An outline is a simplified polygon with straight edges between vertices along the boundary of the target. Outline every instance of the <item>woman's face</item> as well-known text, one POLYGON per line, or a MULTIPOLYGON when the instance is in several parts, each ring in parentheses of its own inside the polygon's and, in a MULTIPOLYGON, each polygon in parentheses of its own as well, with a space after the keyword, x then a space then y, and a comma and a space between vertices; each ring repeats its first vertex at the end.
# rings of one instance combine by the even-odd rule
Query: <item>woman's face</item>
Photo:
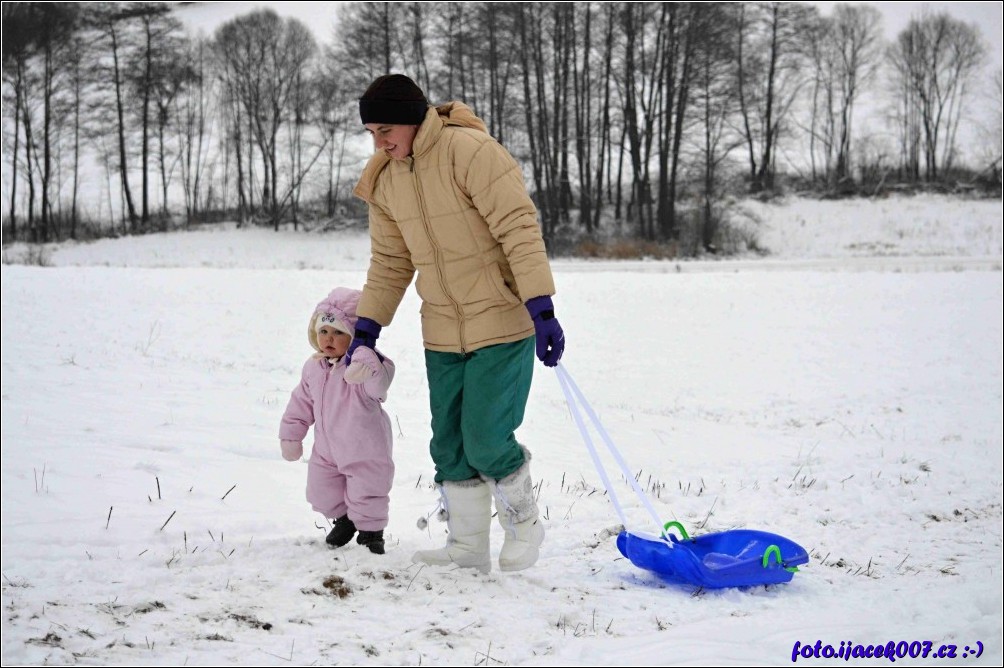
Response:
POLYGON ((413 125, 403 125, 379 123, 369 123, 364 126, 373 138, 375 150, 384 150, 392 159, 403 160, 412 155, 412 146, 419 126, 413 125))

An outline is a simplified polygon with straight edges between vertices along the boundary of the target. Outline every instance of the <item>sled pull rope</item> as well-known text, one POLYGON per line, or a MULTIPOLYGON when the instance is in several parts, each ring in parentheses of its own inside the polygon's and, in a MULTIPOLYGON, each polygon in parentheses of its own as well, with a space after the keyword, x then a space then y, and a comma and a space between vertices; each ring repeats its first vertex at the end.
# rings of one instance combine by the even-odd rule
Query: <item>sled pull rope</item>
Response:
POLYGON ((583 410, 589 418, 636 494, 648 511, 656 526, 660 527, 660 536, 666 536, 663 524, 651 503, 638 484, 634 476, 590 405, 563 365, 559 362, 555 368, 563 393, 598 473, 607 490, 622 524, 627 527, 626 517, 587 429, 579 409, 583 410))

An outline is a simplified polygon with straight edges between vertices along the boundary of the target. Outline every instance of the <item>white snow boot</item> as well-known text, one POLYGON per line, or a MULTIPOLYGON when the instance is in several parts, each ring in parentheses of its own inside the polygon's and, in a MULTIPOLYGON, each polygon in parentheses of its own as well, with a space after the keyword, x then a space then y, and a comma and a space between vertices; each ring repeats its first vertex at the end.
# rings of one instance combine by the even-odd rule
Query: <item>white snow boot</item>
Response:
POLYGON ((448 534, 446 547, 434 550, 417 551, 413 556, 411 562, 440 566, 455 564, 462 567, 476 568, 484 574, 491 571, 490 542, 491 506, 491 492, 487 484, 478 477, 463 481, 445 481, 441 487, 443 509, 439 518, 447 520, 448 534))
POLYGON ((490 480, 488 482, 494 495, 499 523, 505 531, 505 540, 499 555, 499 566, 502 571, 516 571, 525 569, 535 564, 539 556, 539 547, 545 538, 545 530, 540 519, 529 469, 530 453, 524 448, 526 458, 523 464, 514 472, 498 481, 490 480))

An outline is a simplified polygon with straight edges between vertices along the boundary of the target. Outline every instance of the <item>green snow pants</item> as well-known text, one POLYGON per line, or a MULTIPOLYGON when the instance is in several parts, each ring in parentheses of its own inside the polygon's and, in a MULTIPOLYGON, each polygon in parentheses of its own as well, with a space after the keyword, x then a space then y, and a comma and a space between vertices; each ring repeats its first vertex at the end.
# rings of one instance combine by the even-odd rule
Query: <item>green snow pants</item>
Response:
POLYGON ((522 422, 532 380, 535 338, 531 336, 520 341, 486 347, 466 354, 425 351, 432 421, 431 455, 436 468, 435 482, 468 480, 480 474, 487 478, 499 479, 509 475, 523 464, 524 454, 513 433, 522 422))

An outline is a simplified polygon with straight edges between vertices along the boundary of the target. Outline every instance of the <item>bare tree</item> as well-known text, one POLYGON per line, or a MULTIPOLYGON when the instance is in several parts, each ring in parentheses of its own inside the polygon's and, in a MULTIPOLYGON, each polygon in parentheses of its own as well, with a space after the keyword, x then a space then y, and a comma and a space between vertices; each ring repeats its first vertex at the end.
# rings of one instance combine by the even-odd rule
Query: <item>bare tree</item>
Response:
POLYGON ((166 139, 172 101, 188 76, 179 63, 183 62, 182 56, 181 23, 170 14, 170 6, 164 2, 131 3, 127 11, 128 15, 135 23, 139 41, 128 62, 127 78, 130 90, 139 103, 131 108, 140 132, 141 208, 140 218, 143 226, 148 228, 150 219, 151 142, 155 133, 157 141, 158 166, 161 179, 163 225, 166 225, 168 176, 166 139))
POLYGON ((318 101, 316 113, 323 137, 327 147, 326 211, 329 216, 334 215, 339 202, 342 169, 349 130, 358 122, 357 108, 352 104, 360 92, 348 88, 346 83, 349 79, 338 60, 332 47, 328 46, 322 58, 315 82, 318 101))
MULTIPOLYGON (((19 170, 18 154, 22 129, 22 119, 30 125, 30 120, 22 114, 24 100, 27 94, 28 78, 28 62, 34 52, 34 45, 31 38, 33 30, 31 23, 33 17, 28 3, 10 3, 2 4, 3 27, 2 46, 3 55, 4 113, 13 108, 14 118, 12 149, 9 153, 5 152, 11 159, 11 188, 9 210, 12 237, 17 239, 18 227, 17 191, 19 170), (9 99, 9 93, 13 93, 13 100, 9 99)), ((26 177, 31 188, 33 183, 29 165, 26 177)), ((26 158, 30 156, 30 151, 26 151, 26 158)), ((33 204, 33 198, 29 201, 33 204)))
POLYGON ((68 92, 63 115, 72 127, 72 177, 70 223, 69 237, 76 239, 79 221, 79 195, 81 175, 80 169, 82 126, 84 122, 83 113, 84 90, 88 83, 88 78, 85 71, 85 61, 89 56, 89 49, 78 32, 67 38, 65 56, 68 84, 68 92))
POLYGON ((681 159, 681 148, 693 111, 692 89, 700 73, 697 62, 702 50, 714 48, 709 39, 714 33, 714 28, 722 24, 722 16, 717 5, 688 3, 679 5, 669 4, 663 51, 663 76, 666 88, 664 97, 665 113, 660 115, 658 213, 659 232, 663 240, 675 239, 678 235, 676 215, 678 183, 681 159))
POLYGON ((657 33, 653 39, 648 28, 654 23, 658 32, 663 26, 663 22, 652 22, 651 7, 640 4, 625 4, 622 9, 621 19, 624 36, 622 64, 623 68, 620 88, 623 118, 632 174, 631 201, 627 209, 635 214, 640 237, 650 239, 655 237, 650 160, 654 135, 653 131, 657 116, 655 102, 662 80, 658 68, 660 60, 656 54, 662 35, 657 33))
POLYGON ((150 115, 151 100, 153 96, 153 77, 155 45, 159 36, 155 25, 156 17, 163 16, 169 9, 162 3, 134 3, 127 14, 138 19, 141 32, 141 44, 128 64, 127 78, 132 92, 136 95, 141 103, 132 109, 138 116, 141 138, 140 148, 141 190, 141 205, 140 218, 142 226, 146 228, 149 222, 149 153, 151 120, 150 115))
POLYGON ((414 71, 413 64, 406 55, 400 37, 408 34, 402 23, 405 15, 389 2, 342 3, 338 11, 338 38, 333 46, 335 55, 346 73, 351 79, 345 83, 352 89, 362 92, 367 84, 378 76, 397 71, 414 71))
MULTIPOLYGON (((534 98, 534 80, 537 69, 532 65, 537 59, 531 60, 531 44, 537 43, 537 5, 520 3, 517 24, 519 35, 519 48, 525 116, 525 130, 528 143, 534 189, 538 197, 544 190, 544 178, 541 155, 543 151, 539 145, 539 136, 536 126, 535 114, 531 105, 534 98)), ((546 237, 552 231, 549 227, 550 221, 550 208, 545 208, 542 223, 546 237)))
POLYGON ((568 127, 562 120, 568 112, 566 104, 570 75, 570 65, 564 60, 568 50, 568 42, 571 38, 568 27, 569 6, 520 4, 517 24, 519 33, 526 131, 529 142, 532 170, 544 238, 551 240, 564 213, 567 217, 567 207, 562 210, 562 200, 568 181, 563 182, 563 164, 567 172, 567 149, 561 140, 568 127))
POLYGON ((705 251, 715 252, 719 218, 714 209, 720 194, 719 169, 735 149, 740 148, 744 142, 742 134, 734 130, 734 117, 738 111, 738 101, 734 92, 733 64, 735 60, 734 43, 728 36, 734 34, 737 6, 730 3, 702 4, 710 14, 704 22, 701 48, 697 55, 695 86, 696 111, 700 119, 701 134, 697 152, 700 159, 702 212, 701 221, 701 243, 705 251))
POLYGON ((850 164, 853 110, 862 88, 870 83, 874 76, 880 60, 882 46, 881 33, 881 14, 873 6, 838 4, 834 9, 833 37, 836 50, 839 54, 837 86, 838 118, 836 173, 835 178, 839 180, 849 177, 852 169, 850 164))
POLYGON ((1001 165, 1004 154, 1004 93, 1002 89, 1002 70, 998 68, 991 76, 989 84, 981 89, 981 98, 985 106, 985 112, 978 122, 977 129, 979 140, 978 158, 981 169, 981 178, 999 187, 1001 182, 1001 165))
POLYGON ((444 33, 443 38, 445 45, 443 52, 443 58, 445 62, 445 82, 442 89, 447 99, 464 98, 464 81, 461 56, 464 42, 462 35, 464 28, 464 3, 439 3, 444 9, 439 15, 443 17, 440 32, 444 33))
POLYGON ((186 49, 180 54, 176 72, 179 82, 176 94, 171 99, 175 123, 176 141, 180 158, 181 182, 185 205, 186 221, 190 223, 199 214, 201 207, 202 188, 213 115, 210 108, 214 101, 208 65, 208 48, 205 38, 186 43, 186 49))
MULTIPOLYGON (((16 3, 4 9, 4 83, 12 85, 14 92, 16 131, 24 129, 25 169, 29 189, 28 228, 33 240, 47 241, 58 234, 54 205, 58 200, 58 158, 62 124, 59 117, 62 108, 61 101, 69 82, 67 48, 76 26, 78 8, 68 3, 16 3), (38 177, 41 212, 37 227, 34 223, 35 177, 38 177)), ((11 192, 17 192, 15 176, 11 192)), ((11 206, 13 211, 17 201, 12 197, 11 206)), ((16 166, 16 150, 13 157, 16 166)))
POLYGON ((737 85, 749 159, 751 187, 754 191, 773 190, 777 150, 786 118, 803 82, 803 64, 805 52, 805 40, 815 8, 795 3, 768 2, 741 5, 737 27, 737 85))
POLYGON ((294 114, 292 110, 298 83, 317 49, 316 44, 308 29, 296 19, 282 19, 270 9, 235 18, 216 30, 214 47, 218 57, 224 64, 223 84, 228 94, 225 100, 238 107, 233 116, 245 118, 262 162, 263 175, 262 201, 275 228, 279 225, 280 203, 292 194, 302 175, 294 175, 283 198, 279 194, 279 161, 277 142, 280 126, 294 114))
POLYGON ((61 66, 64 62, 65 46, 69 41, 76 24, 76 7, 68 3, 39 4, 36 9, 39 13, 36 36, 42 59, 43 136, 42 185, 42 240, 49 240, 53 224, 53 152, 58 141, 58 130, 54 123, 57 91, 66 75, 61 66))
POLYGON ((89 24, 97 32, 98 48, 102 48, 105 56, 96 65, 94 75, 111 79, 114 95, 113 107, 115 118, 114 130, 117 144, 117 164, 122 194, 129 223, 129 229, 134 233, 138 231, 139 218, 133 200, 129 179, 127 140, 128 131, 125 107, 126 85, 126 59, 130 43, 129 21, 132 17, 127 7, 123 8, 114 3, 103 3, 94 7, 88 14, 89 24))
POLYGON ((881 38, 881 14, 872 6, 839 4, 834 7, 833 17, 818 17, 807 26, 809 37, 806 43, 814 74, 811 91, 809 135, 809 152, 813 178, 817 177, 817 156, 821 157, 821 175, 832 187, 851 178, 852 124, 855 104, 864 88, 873 80, 881 59, 883 45, 881 38))
POLYGON ((581 20, 582 45, 573 56, 573 102, 575 118, 575 150, 579 180, 579 220, 588 233, 593 231, 594 221, 593 208, 598 199, 593 182, 593 140, 594 132, 593 95, 592 91, 594 84, 592 45, 593 23, 593 12, 589 3, 585 3, 581 20))
POLYGON ((833 171, 835 138, 835 81, 836 60, 832 37, 834 31, 832 18, 821 16, 808 24, 807 56, 811 64, 812 80, 809 107, 809 121, 807 129, 809 144, 807 150, 810 163, 811 178, 814 183, 821 179, 827 182, 833 171))
POLYGON ((605 35, 602 59, 603 67, 601 78, 602 84, 602 95, 597 100, 600 112, 598 135, 599 145, 597 151, 595 187, 595 201, 592 206, 593 215, 591 224, 587 222, 587 231, 593 231, 599 227, 603 199, 604 185, 603 175, 605 170, 608 176, 606 182, 608 188, 607 201, 611 199, 609 190, 613 151, 612 140, 611 98, 614 37, 616 22, 615 7, 608 3, 605 7, 605 35))
POLYGON ((295 71, 289 98, 289 121, 286 125, 288 137, 288 151, 291 161, 291 174, 301 176, 292 178, 288 196, 294 231, 299 225, 299 210, 301 201, 303 178, 306 174, 304 159, 304 144, 307 125, 312 122, 318 94, 314 73, 302 68, 295 71))
MULTIPOLYGON (((226 58, 216 41, 211 45, 215 58, 215 70, 218 81, 220 94, 218 109, 225 135, 223 139, 227 164, 224 173, 225 179, 229 179, 229 168, 230 156, 233 155, 235 163, 238 225, 243 224, 249 220, 252 214, 251 175, 251 160, 250 151, 245 155, 245 113, 242 98, 243 85, 241 74, 242 63, 240 58, 226 58)), ((187 127, 191 136, 193 114, 189 111, 187 127)), ((186 185, 186 198, 191 199, 188 189, 186 185)), ((204 84, 199 87, 200 94, 205 88, 204 84)), ((187 151, 191 151, 191 141, 187 151)), ((198 202, 197 195, 194 202, 198 202)))
MULTIPOLYGON (((925 12, 918 18, 912 19, 889 51, 888 56, 893 68, 896 88, 901 92, 901 131, 908 134, 917 130, 912 123, 919 123, 924 161, 924 176, 927 181, 936 181, 941 171, 949 169, 954 159, 956 135, 966 101, 970 80, 982 63, 986 52, 976 27, 953 18, 946 13, 930 14, 925 12)), ((907 155, 905 161, 912 172, 919 172, 919 156, 907 155)))
MULTIPOLYGON (((518 142, 519 104, 513 104, 513 99, 519 99, 517 74, 519 70, 519 61, 512 45, 517 37, 517 8, 510 3, 479 3, 480 8, 474 11, 473 33, 482 36, 474 39, 467 49, 471 56, 468 69, 474 74, 472 83, 478 80, 487 81, 480 89, 480 98, 487 100, 479 103, 478 109, 483 111, 490 133, 499 141, 513 146, 518 142)), ((472 85, 472 90, 479 90, 472 85)))
POLYGON ((430 77, 426 54, 426 46, 429 16, 422 8, 429 3, 417 2, 408 2, 407 6, 408 14, 408 29, 411 34, 410 45, 409 69, 414 72, 414 80, 424 90, 430 90, 430 77))

